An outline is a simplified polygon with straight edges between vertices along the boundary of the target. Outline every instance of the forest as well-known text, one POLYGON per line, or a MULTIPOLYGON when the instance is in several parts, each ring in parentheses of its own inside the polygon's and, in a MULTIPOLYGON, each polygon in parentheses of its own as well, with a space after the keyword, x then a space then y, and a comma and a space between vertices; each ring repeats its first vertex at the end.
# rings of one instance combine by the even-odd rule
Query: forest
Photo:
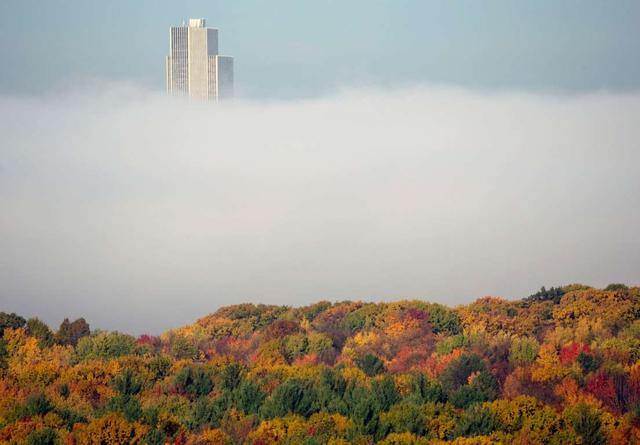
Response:
POLYGON ((265 445, 274 444, 333 445, 354 444, 367 445, 576 444, 595 445, 640 443, 640 288, 616 283, 600 289, 578 284, 544 289, 520 300, 486 297, 454 308, 419 300, 374 303, 361 301, 321 302, 303 307, 241 304, 222 308, 188 326, 170 330, 158 336, 95 330, 83 319, 67 320, 53 329, 40 320, 0 311, 0 444, 174 444, 265 445))

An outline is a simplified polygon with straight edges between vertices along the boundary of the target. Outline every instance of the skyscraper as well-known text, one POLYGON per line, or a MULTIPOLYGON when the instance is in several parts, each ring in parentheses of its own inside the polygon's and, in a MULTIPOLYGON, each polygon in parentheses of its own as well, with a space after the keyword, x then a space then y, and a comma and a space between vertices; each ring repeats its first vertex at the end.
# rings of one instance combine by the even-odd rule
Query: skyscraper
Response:
POLYGON ((166 59, 166 76, 168 93, 202 99, 217 100, 233 97, 233 58, 228 56, 222 56, 218 54, 218 29, 206 28, 204 19, 190 19, 188 26, 170 27, 170 52, 166 59))

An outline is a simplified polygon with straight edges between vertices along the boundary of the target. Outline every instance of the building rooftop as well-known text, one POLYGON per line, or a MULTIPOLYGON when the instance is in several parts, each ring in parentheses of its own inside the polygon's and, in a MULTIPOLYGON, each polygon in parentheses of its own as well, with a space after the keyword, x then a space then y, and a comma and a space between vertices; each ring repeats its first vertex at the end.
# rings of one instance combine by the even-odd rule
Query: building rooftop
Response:
POLYGON ((205 19, 203 18, 199 18, 201 19, 189 19, 189 27, 202 28, 206 27, 205 26, 205 19))

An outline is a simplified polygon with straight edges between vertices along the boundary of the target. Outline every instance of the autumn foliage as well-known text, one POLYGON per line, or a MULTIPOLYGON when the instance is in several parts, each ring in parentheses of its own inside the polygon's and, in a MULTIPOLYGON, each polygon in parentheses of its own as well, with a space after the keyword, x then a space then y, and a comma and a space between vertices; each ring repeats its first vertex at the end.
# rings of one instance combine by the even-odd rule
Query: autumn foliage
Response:
POLYGON ((577 285, 545 289, 519 301, 488 297, 454 309, 423 301, 401 301, 389 303, 322 302, 303 307, 243 304, 222 308, 190 325, 161 334, 134 337, 120 332, 91 331, 87 320, 65 320, 55 332, 40 320, 0 311, 0 444, 177 444, 190 445, 349 444, 426 445, 449 444, 640 444, 640 289, 616 284, 603 289, 577 285))

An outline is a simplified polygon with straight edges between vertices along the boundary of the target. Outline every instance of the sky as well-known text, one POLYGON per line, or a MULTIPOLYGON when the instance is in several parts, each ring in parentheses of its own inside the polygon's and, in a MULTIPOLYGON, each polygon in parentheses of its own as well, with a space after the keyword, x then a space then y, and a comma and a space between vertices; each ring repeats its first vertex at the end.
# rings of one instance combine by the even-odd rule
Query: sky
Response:
POLYGON ((493 0, 482 1, 372 0, 318 0, 313 2, 252 0, 239 1, 203 0, 194 1, 136 0, 89 1, 85 0, 3 0, 0 4, 0 94, 35 94, 73 87, 79 83, 98 80, 134 82, 156 90, 164 89, 164 58, 168 51, 168 27, 191 17, 206 17, 208 25, 220 29, 220 53, 235 56, 237 94, 255 98, 294 98, 320 96, 343 88, 369 86, 403 87, 421 83, 453 85, 492 90, 508 89, 546 91, 632 90, 640 87, 640 3, 634 0, 620 0, 613 2, 572 0, 561 2, 550 0, 508 2, 493 0))
POLYGON ((55 328, 64 317, 85 317, 92 327, 153 334, 190 323, 224 305, 245 302, 303 305, 323 299, 387 301, 415 297, 455 306, 485 295, 522 298, 545 286, 581 283, 602 287, 613 282, 640 284, 640 174, 640 112, 638 2, 427 2, 423 1, 313 2, 200 2, 121 1, 105 2, 5 0, 0 3, 0 295, 0 310, 40 317, 55 328), (221 104, 190 102, 168 97, 162 92, 168 26, 195 15, 220 29, 220 50, 236 57, 236 100, 221 104))

